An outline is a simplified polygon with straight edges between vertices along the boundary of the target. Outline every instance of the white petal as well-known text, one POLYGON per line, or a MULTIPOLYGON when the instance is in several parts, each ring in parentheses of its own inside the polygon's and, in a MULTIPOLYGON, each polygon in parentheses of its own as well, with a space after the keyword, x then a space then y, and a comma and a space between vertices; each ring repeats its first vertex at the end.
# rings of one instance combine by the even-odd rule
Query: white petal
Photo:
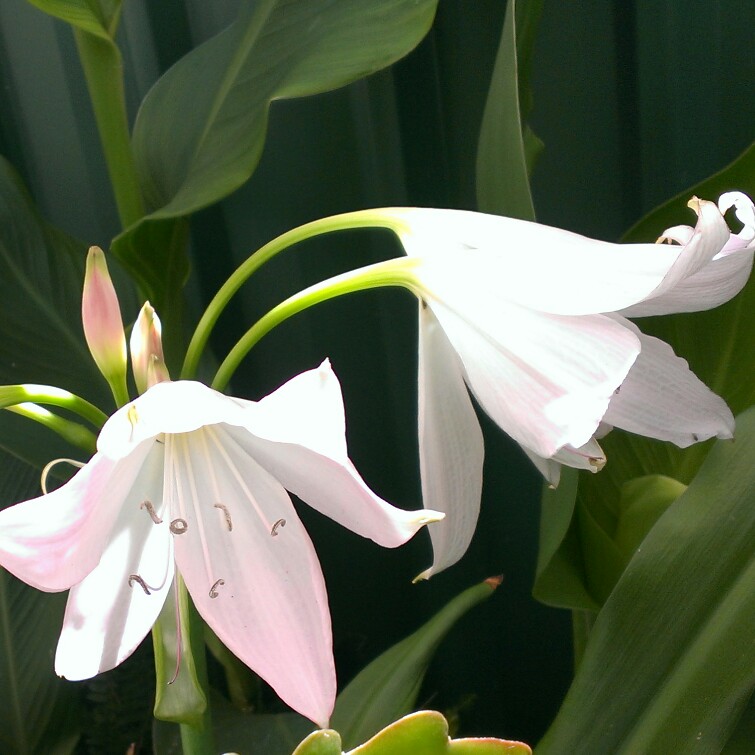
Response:
POLYGON ((311 506, 349 529, 386 547, 395 547, 406 542, 425 524, 443 518, 440 513, 426 510, 406 511, 396 508, 373 493, 362 479, 347 456, 343 403, 339 383, 326 361, 320 368, 299 375, 249 409, 248 432, 227 428, 239 444, 289 490, 311 506))
POLYGON ((566 446, 561 449, 551 458, 543 458, 525 449, 524 451, 549 484, 554 488, 560 483, 561 465, 597 473, 605 466, 606 460, 604 452, 595 438, 591 438, 587 443, 578 448, 566 446))
POLYGON ((98 438, 98 451, 111 458, 121 458, 131 452, 134 447, 146 439, 156 438, 164 433, 187 433, 207 425, 222 423, 240 425, 245 422, 245 409, 249 402, 226 396, 200 383, 192 381, 159 382, 136 399, 120 409, 105 423, 98 438))
POLYGON ((498 298, 549 313, 575 315, 616 311, 658 294, 709 261, 723 246, 730 235, 726 223, 714 204, 702 202, 702 215, 687 247, 652 244, 611 244, 535 223, 471 212, 404 208, 389 211, 405 218, 411 229, 400 237, 407 253, 426 262, 418 271, 419 285, 432 297, 443 300, 451 288, 466 287, 488 298, 498 298))
POLYGON ((603 315, 568 317, 538 313, 513 304, 505 305, 478 297, 456 296, 453 311, 446 302, 430 304, 462 361, 469 386, 483 408, 502 429, 520 444, 540 456, 549 458, 565 445, 579 447, 591 438, 602 419, 611 396, 624 379, 639 351, 639 341, 630 331, 603 315))
POLYGON ((102 554, 121 505, 138 474, 150 445, 146 444, 135 449, 131 456, 117 462, 97 454, 65 484, 49 494, 9 507, 0 513, 0 563, 20 579, 41 590, 58 591, 66 589, 79 582, 95 568, 102 554))
POLYGON ((163 479, 163 446, 155 445, 144 465, 135 484, 123 504, 106 549, 98 565, 82 582, 71 589, 55 660, 56 673, 70 680, 86 679, 115 667, 132 654, 150 630, 161 610, 173 579, 172 545, 167 520, 157 525, 143 502, 149 501, 156 518, 165 518, 165 510, 161 498, 163 479))
POLYGON ((689 368, 685 360, 675 355, 670 346, 661 340, 641 333, 635 326, 625 321, 626 327, 631 327, 640 339, 642 350, 620 390, 612 399, 606 414, 606 422, 634 433, 673 442, 681 448, 712 437, 731 438, 734 430, 734 419, 725 402, 702 383, 689 368))
POLYGON ((331 367, 329 360, 325 360, 318 368, 309 370, 294 377, 270 394, 249 406, 249 427, 253 429, 254 434, 258 437, 277 442, 303 445, 322 454, 344 459, 347 454, 344 406, 339 382, 331 367))
POLYGON ((174 535, 176 562, 198 611, 224 644, 274 688, 278 695, 293 708, 322 726, 326 726, 336 694, 330 621, 325 587, 315 551, 283 488, 232 440, 226 428, 220 426, 166 439, 170 505, 174 515, 188 523, 185 533, 174 535))
POLYGON ((749 279, 753 264, 753 249, 741 249, 735 252, 719 255, 698 272, 683 280, 670 290, 656 297, 622 310, 621 314, 627 317, 638 317, 660 315, 672 313, 701 311, 714 308, 728 301, 741 291, 749 279))
POLYGON ((484 452, 483 439, 475 411, 466 388, 458 358, 432 311, 420 302, 419 391, 419 442, 421 481, 424 506, 447 514, 443 521, 430 527, 434 558, 432 565, 416 578, 425 579, 457 562, 465 553, 474 533, 479 513, 484 452))

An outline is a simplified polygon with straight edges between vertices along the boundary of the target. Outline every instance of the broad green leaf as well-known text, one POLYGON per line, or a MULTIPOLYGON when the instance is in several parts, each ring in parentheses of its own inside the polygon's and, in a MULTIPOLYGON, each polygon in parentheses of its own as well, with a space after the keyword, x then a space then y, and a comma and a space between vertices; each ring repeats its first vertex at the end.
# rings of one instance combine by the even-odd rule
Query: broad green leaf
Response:
MULTIPOLYGON (((0 568, 0 688, 3 694, 0 709, 0 752, 27 754, 42 752, 68 753, 73 750, 79 735, 77 714, 80 694, 80 688, 58 678, 54 673, 53 658, 62 622, 66 596, 62 594, 51 595, 31 588, 0 568)), ((0 452, 0 462, 3 472, 0 482, 0 508, 38 494, 38 472, 27 465, 0 452)))
POLYGON ((91 34, 109 40, 115 35, 121 8, 121 0, 27 0, 33 5, 43 11, 91 34))
POLYGON ((465 591, 451 601, 420 629, 392 647, 372 662, 356 676, 338 696, 331 722, 332 727, 340 733, 345 746, 353 746, 368 739, 385 726, 411 711, 429 663, 440 642, 459 618, 473 606, 490 596, 499 584, 498 579, 490 579, 465 591))
MULTIPOLYGON (((482 739, 465 739, 453 740, 449 739, 448 724, 443 715, 435 711, 420 711, 408 715, 389 725, 364 744, 349 751, 346 755, 531 755, 531 749, 523 743, 490 738, 482 739)), ((315 755, 315 751, 298 750, 293 755, 315 755)))
POLYGON ((642 543, 597 618, 582 663, 557 718, 536 752, 543 754, 585 752, 625 754, 683 752, 688 755, 721 751, 755 685, 755 641, 751 632, 755 619, 755 459, 755 407, 739 416, 737 442, 717 441, 693 482, 659 520, 642 543))
POLYGON ((32 382, 59 386, 82 396, 92 392, 92 385, 105 381, 96 370, 83 338, 80 315, 85 253, 85 247, 49 226, 38 214, 20 179, 8 162, 0 157, 0 299, 3 303, 3 317, 0 323, 0 383, 11 384, 32 382))
POLYGON ((338 732, 331 729, 326 729, 313 732, 302 741, 292 755, 342 755, 341 740, 338 732))
POLYGON ((150 259, 158 247, 130 242, 130 237, 156 221, 185 216, 224 197, 244 183, 254 171, 263 148, 270 104, 273 100, 303 96, 331 90, 384 68, 414 49, 431 26, 438 0, 262 0, 241 3, 238 17, 229 27, 185 56, 158 81, 145 98, 134 126, 133 146, 145 198, 155 212, 116 240, 114 249, 131 271, 139 271, 139 281, 156 304, 162 301, 166 287, 164 269, 150 259))
POLYGON ((755 740, 755 693, 753 693, 729 739, 725 747, 722 752, 722 755, 751 755, 752 751, 752 745, 755 740))
POLYGON ((625 482, 621 492, 620 509, 617 525, 613 539, 627 563, 658 519, 685 490, 686 486, 674 479, 660 475, 648 475, 625 482))
POLYGON ((476 177, 478 210, 534 221, 535 215, 529 184, 529 175, 542 144, 524 122, 531 107, 531 92, 529 86, 529 67, 535 36, 534 32, 542 7, 542 0, 510 0, 507 6, 502 34, 482 122, 477 154, 476 177))

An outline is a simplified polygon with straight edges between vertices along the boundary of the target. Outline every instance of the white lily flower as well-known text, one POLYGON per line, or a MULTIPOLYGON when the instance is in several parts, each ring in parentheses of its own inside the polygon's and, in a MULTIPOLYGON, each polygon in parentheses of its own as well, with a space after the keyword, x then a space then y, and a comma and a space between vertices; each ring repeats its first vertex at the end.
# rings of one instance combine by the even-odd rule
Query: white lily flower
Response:
POLYGON ((201 616, 230 650, 268 682, 291 707, 325 727, 334 703, 336 685, 327 597, 318 558, 285 489, 356 533, 392 548, 409 540, 421 526, 444 515, 425 510, 401 511, 371 493, 347 457, 343 402, 338 382, 327 361, 320 368, 301 374, 258 403, 228 397, 193 381, 159 382, 111 416, 100 433, 97 453, 68 483, 49 494, 13 506, 0 513, 0 563, 22 580, 46 592, 71 589, 54 665, 58 674, 72 680, 85 679, 118 665, 134 651, 156 621, 178 570, 201 616))
POLYGON ((741 193, 723 194, 718 205, 694 198, 689 204, 699 217, 695 228, 679 226, 663 233, 678 244, 610 244, 539 224, 473 212, 414 208, 392 208, 374 212, 389 219, 413 264, 396 269, 420 299, 419 432, 424 505, 447 513, 445 522, 432 530, 434 564, 418 577, 423 579, 455 563, 465 552, 477 523, 482 477, 483 439, 465 384, 485 412, 520 445, 552 484, 557 484, 561 464, 598 471, 606 462, 596 438, 613 426, 685 446, 712 437, 731 438, 735 422, 726 404, 700 381, 666 343, 641 333, 626 317, 708 309, 729 300, 745 285, 752 267, 755 244, 755 214, 751 200, 741 193), (744 229, 732 234, 722 214, 733 205, 744 229))

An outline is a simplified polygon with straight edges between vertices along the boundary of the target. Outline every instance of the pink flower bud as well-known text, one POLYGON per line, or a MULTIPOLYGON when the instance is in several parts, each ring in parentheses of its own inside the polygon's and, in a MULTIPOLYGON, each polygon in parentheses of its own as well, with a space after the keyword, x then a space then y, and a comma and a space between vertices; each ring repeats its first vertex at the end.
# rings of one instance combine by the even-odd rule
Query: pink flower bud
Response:
POLYGON ((131 360, 134 377, 139 393, 144 393, 151 385, 171 379, 164 361, 161 337, 161 323, 154 309, 149 302, 145 302, 133 326, 130 341, 131 360))
POLYGON ((126 342, 118 299, 109 274, 104 253, 99 247, 91 246, 88 252, 82 300, 82 320, 85 337, 90 351, 98 367, 116 393, 116 386, 125 392, 126 366, 126 342))

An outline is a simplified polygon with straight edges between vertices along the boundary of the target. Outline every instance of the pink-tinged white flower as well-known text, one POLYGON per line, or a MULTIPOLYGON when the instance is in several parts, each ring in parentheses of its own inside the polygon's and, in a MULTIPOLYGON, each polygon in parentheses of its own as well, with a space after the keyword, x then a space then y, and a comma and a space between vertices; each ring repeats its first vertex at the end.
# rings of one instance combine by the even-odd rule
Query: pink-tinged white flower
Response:
POLYGON ((712 437, 731 438, 735 422, 726 404, 700 381, 666 343, 644 334, 625 317, 707 309, 729 300, 745 285, 752 267, 755 244, 755 214, 751 200, 739 192, 722 195, 718 204, 694 198, 689 205, 698 215, 696 226, 667 229, 663 236, 677 244, 610 244, 535 223, 471 212, 428 209, 389 209, 376 212, 390 218, 412 263, 400 272, 420 299, 419 402, 421 472, 425 506, 447 513, 446 521, 430 531, 435 551, 434 564, 419 577, 426 577, 454 563, 464 554, 478 518, 484 443, 465 384, 485 412, 522 447, 552 484, 557 484, 561 464, 598 471, 606 461, 596 438, 613 426, 683 446, 712 437), (744 229, 732 234, 722 214, 733 205, 744 229))
POLYGON ((125 395, 126 377, 126 342, 118 299, 107 266, 104 253, 100 248, 93 246, 88 250, 82 298, 82 321, 85 337, 92 356, 100 371, 116 392, 121 391, 120 395, 125 395))
POLYGON ((370 492, 347 457, 342 397, 337 379, 326 361, 320 368, 297 376, 258 403, 227 397, 196 381, 160 382, 114 414, 102 428, 95 457, 67 483, 50 494, 12 506, 0 513, 0 563, 22 580, 46 592, 71 588, 54 666, 58 674, 72 680, 87 678, 118 665, 134 651, 156 621, 177 571, 181 574, 200 614, 229 649, 267 681, 290 706, 322 726, 327 724, 336 693, 327 596, 316 554, 285 489, 344 526, 389 548, 403 544, 424 524, 443 517, 434 511, 400 511, 370 492))
POLYGON ((138 392, 143 393, 150 387, 158 382, 168 381, 170 378, 165 364, 161 338, 161 322, 154 309, 149 302, 145 302, 133 326, 129 343, 133 373, 138 392))

